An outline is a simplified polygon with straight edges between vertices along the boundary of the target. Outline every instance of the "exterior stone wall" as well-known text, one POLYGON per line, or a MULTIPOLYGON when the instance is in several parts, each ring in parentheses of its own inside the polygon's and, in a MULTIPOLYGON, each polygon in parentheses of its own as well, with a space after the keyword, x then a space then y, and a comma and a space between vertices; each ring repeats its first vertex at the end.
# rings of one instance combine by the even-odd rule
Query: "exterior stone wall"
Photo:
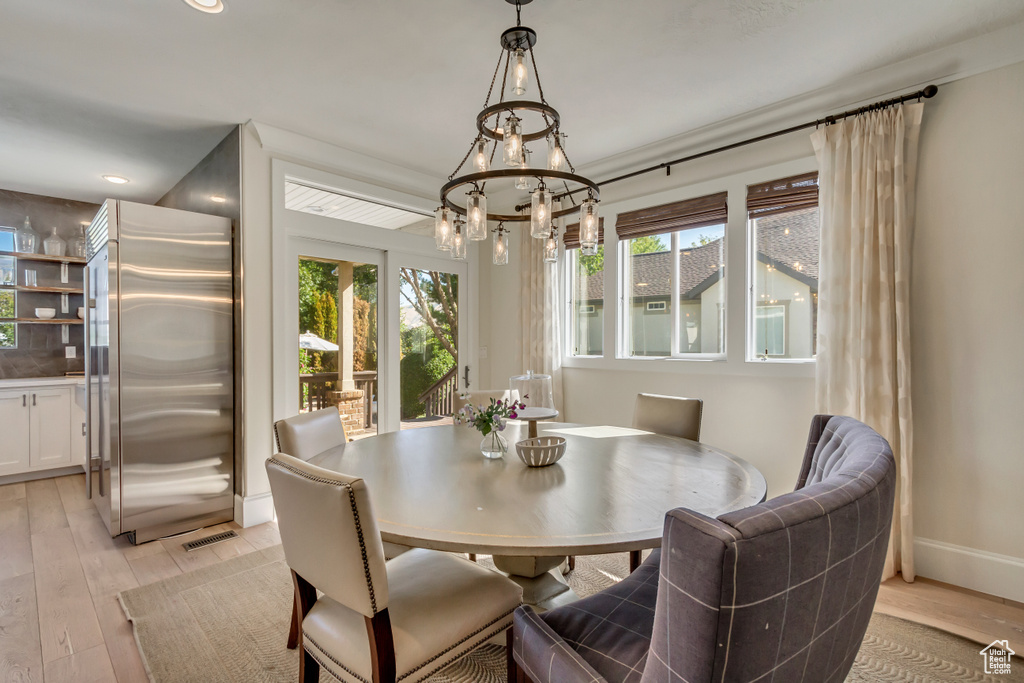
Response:
POLYGON ((329 398, 338 408, 342 424, 348 437, 365 432, 364 423, 363 390, 349 390, 347 391, 337 391, 329 392, 329 398))

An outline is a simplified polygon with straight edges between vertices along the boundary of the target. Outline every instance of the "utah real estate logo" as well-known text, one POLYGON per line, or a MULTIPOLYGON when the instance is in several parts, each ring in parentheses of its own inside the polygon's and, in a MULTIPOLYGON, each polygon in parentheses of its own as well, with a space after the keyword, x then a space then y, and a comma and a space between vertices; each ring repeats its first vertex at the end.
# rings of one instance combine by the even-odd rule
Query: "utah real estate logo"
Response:
POLYGON ((1016 653, 1010 649, 1008 640, 997 640, 979 652, 984 659, 984 674, 1011 674, 1011 657, 1016 653))

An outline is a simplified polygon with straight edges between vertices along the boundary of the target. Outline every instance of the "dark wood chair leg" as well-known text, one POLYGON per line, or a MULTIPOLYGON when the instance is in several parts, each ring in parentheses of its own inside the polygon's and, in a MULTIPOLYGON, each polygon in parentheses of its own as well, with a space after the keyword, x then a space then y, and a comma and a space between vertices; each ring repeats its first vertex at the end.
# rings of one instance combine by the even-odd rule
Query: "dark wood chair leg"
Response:
POLYGON ((514 659, 513 649, 514 645, 514 636, 513 627, 509 627, 506 638, 507 664, 507 683, 534 683, 514 659))
POLYGON ((568 556, 568 569, 571 573, 575 568, 576 560, 575 556, 568 556))
POLYGON ((298 644, 300 629, 298 613, 298 609, 297 598, 293 605, 293 609, 291 619, 290 629, 287 642, 287 649, 295 649, 298 644))
POLYGON ((629 552, 630 573, 634 572, 640 565, 642 561, 642 551, 638 550, 629 552))
POLYGON ((299 665, 299 679, 300 683, 319 683, 320 675, 320 668, 319 663, 303 648, 300 658, 299 665))
POLYGON ((471 562, 477 562, 477 558, 475 553, 468 553, 468 557, 471 562))

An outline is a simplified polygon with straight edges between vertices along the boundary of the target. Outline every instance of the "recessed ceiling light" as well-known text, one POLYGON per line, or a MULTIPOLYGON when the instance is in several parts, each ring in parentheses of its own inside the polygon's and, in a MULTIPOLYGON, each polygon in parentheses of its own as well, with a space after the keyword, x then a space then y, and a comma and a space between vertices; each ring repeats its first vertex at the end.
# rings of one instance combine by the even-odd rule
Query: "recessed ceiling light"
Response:
POLYGON ((211 196, 210 199, 212 202, 219 203, 224 203, 226 202, 226 198, 222 196, 211 196))
POLYGON ((129 182, 128 179, 120 176, 112 175, 104 175, 103 178, 109 182, 116 184, 125 184, 129 182))
POLYGON ((225 6, 222 0, 183 0, 186 4, 195 9, 203 12, 213 14, 222 12, 225 8, 225 6))

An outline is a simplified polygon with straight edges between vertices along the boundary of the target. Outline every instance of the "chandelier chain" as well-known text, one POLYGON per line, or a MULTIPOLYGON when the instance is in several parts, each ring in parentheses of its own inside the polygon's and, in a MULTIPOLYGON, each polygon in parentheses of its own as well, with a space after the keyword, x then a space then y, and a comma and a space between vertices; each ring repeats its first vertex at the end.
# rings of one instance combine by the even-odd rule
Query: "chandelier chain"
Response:
POLYGON ((479 133, 474 139, 462 160, 455 169, 448 177, 449 182, 454 179, 454 178, 462 168, 470 156, 477 143, 482 137, 479 133))
POLYGON ((502 61, 502 57, 506 57, 506 72, 507 70, 507 53, 503 47, 499 57, 492 78, 485 100, 484 107, 485 109, 490 103, 490 99, 499 69, 500 69, 502 61))
MULTIPOLYGON (((538 94, 541 102, 544 104, 548 104, 544 95, 540 77, 534 54, 533 47, 529 46, 530 57, 537 83, 538 94)), ((555 137, 556 143, 562 153, 571 172, 575 174, 575 169, 558 138, 559 130, 557 129, 552 132, 555 137)), ((550 125, 547 115, 542 113, 545 125, 550 125)))

